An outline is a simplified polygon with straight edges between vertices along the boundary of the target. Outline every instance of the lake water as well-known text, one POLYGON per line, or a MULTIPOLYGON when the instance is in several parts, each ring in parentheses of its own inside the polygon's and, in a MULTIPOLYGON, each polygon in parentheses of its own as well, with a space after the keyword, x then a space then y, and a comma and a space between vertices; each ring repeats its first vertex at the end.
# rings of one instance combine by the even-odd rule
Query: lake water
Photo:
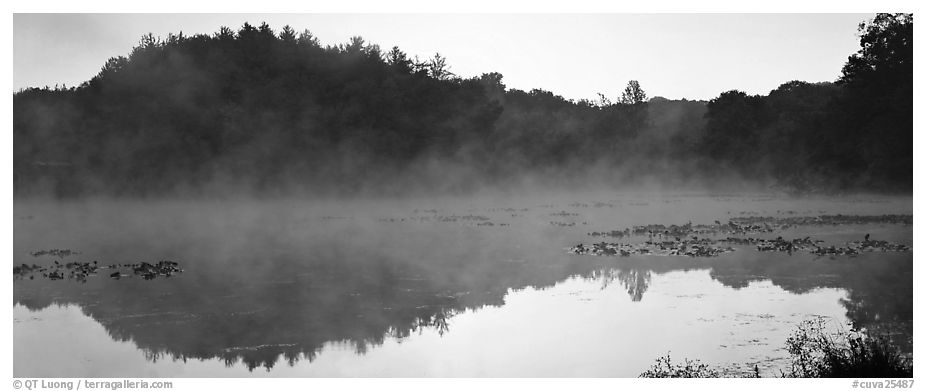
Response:
MULTIPOLYGON (((868 252, 855 256, 818 256, 804 252, 758 252, 754 246, 733 246, 735 251, 714 257, 577 255, 566 251, 572 246, 602 241, 642 243, 647 235, 618 238, 589 237, 590 232, 618 230, 646 224, 712 224, 743 216, 791 217, 795 216, 912 214, 912 198, 864 196, 792 199, 762 194, 739 195, 588 193, 550 196, 331 201, 67 201, 17 200, 14 205, 14 262, 49 266, 58 263, 98 261, 99 265, 175 260, 184 272, 148 280, 130 273, 114 280, 106 268, 84 279, 49 280, 40 274, 14 278, 14 377, 298 376, 535 376, 634 377, 651 366, 657 357, 695 358, 734 374, 748 373, 756 364, 764 375, 774 375, 790 366, 784 340, 802 320, 823 316, 834 329, 856 327, 883 329, 905 351, 912 352, 912 252, 868 252), (53 249, 69 249, 80 253, 60 257, 30 253, 53 249)), ((752 236, 763 238, 810 236, 836 246, 865 237, 912 245, 912 224, 882 223, 801 226, 752 236)))

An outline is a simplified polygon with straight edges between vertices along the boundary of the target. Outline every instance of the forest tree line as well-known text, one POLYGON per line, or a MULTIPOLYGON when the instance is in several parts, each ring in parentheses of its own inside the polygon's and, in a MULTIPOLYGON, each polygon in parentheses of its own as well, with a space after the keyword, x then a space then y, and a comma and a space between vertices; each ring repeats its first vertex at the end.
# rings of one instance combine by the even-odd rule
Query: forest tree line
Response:
POLYGON ((147 195, 247 188, 253 191, 363 192, 401 192, 414 184, 446 190, 465 190, 484 185, 503 185, 530 177, 554 183, 618 186, 646 178, 670 184, 713 183, 733 178, 751 180, 794 192, 912 191, 912 15, 881 14, 859 26, 861 49, 847 60, 839 79, 832 83, 786 82, 766 96, 729 91, 707 102, 650 98, 635 80, 613 101, 602 95, 596 100, 570 100, 545 90, 524 91, 505 87, 502 75, 494 72, 466 79, 453 74, 447 59, 438 54, 429 59, 411 58, 396 46, 387 51, 356 36, 342 45, 322 46, 310 31, 297 32, 287 25, 277 32, 265 23, 256 26, 246 23, 237 31, 224 27, 212 35, 145 35, 129 55, 109 59, 96 76, 78 86, 24 89, 14 94, 14 189, 17 194, 51 193, 60 196, 92 195, 147 195))

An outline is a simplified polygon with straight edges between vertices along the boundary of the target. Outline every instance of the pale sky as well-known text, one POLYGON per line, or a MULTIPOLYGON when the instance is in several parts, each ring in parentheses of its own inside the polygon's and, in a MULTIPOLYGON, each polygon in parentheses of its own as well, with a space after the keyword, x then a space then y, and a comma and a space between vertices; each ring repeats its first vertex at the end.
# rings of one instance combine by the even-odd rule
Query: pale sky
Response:
POLYGON ((387 50, 397 45, 411 56, 430 58, 436 51, 448 58, 451 71, 465 78, 492 71, 503 73, 506 86, 526 90, 541 88, 574 99, 594 99, 599 91, 614 100, 629 80, 637 79, 649 96, 708 100, 727 90, 738 89, 753 94, 763 94, 792 79, 814 82, 836 80, 847 57, 858 50, 857 24, 873 14, 543 14, 521 15, 495 14, 73 14, 13 14, 14 89, 60 84, 72 86, 92 78, 110 56, 127 55, 142 35, 150 32, 160 37, 181 31, 186 35, 215 32, 223 25, 237 29, 246 21, 258 26, 264 20, 277 32, 287 23, 299 31, 307 28, 317 36, 323 45, 344 43, 357 34, 387 50))

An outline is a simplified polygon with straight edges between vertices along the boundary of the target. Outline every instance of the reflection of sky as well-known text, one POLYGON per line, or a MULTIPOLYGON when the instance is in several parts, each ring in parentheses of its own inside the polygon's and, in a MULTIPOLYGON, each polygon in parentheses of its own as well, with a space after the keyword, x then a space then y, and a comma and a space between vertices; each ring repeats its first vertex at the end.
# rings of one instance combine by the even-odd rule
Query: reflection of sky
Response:
POLYGON ((27 376, 317 376, 604 376, 633 377, 649 367, 655 358, 670 352, 674 358, 697 358, 714 365, 756 364, 765 369, 767 364, 780 366, 787 361, 767 362, 769 358, 785 358, 784 340, 798 322, 813 314, 831 317, 834 324, 846 322, 845 309, 838 301, 847 294, 841 289, 816 289, 804 294, 789 293, 767 281, 755 282, 742 289, 729 288, 712 279, 707 270, 654 273, 641 301, 634 301, 621 283, 602 284, 602 279, 571 278, 544 290, 527 289, 509 292, 502 307, 490 307, 458 314, 449 320, 449 332, 442 335, 430 328, 399 341, 388 337, 383 345, 371 347, 361 356, 348 344, 328 343, 312 362, 300 361, 293 367, 279 362, 270 373, 260 369, 250 372, 241 363, 229 369, 219 360, 173 362, 168 356, 151 363, 131 342, 114 342, 100 324, 81 314, 78 306, 52 307, 32 313, 20 305, 14 306, 14 376, 27 376))
MULTIPOLYGON (((778 348, 798 318, 814 311, 849 316, 862 323, 875 317, 909 323, 912 318, 912 254, 873 254, 832 260, 743 249, 717 258, 643 257, 618 258, 569 255, 564 248, 593 240, 588 233, 645 224, 709 223, 747 214, 786 215, 912 213, 910 197, 873 200, 849 198, 786 199, 762 196, 626 195, 582 193, 557 196, 335 201, 120 202, 50 203, 16 200, 13 249, 16 262, 52 263, 51 257, 30 257, 31 250, 68 247, 82 252, 74 259, 119 262, 167 258, 180 260, 185 272, 176 278, 154 280, 90 278, 85 285, 69 281, 14 281, 14 303, 41 310, 54 302, 78 304, 106 327, 72 309, 28 314, 17 305, 16 359, 18 375, 98 374, 147 376, 149 367, 166 376, 249 376, 245 364, 228 371, 222 361, 147 363, 135 345, 192 357, 238 357, 249 361, 257 374, 280 353, 321 350, 315 362, 300 361, 295 369, 277 361, 271 376, 362 375, 572 375, 633 376, 666 352, 717 362, 754 362, 778 348), (411 337, 399 345, 383 334, 408 332, 443 311, 458 312, 465 308, 483 308, 452 317, 443 338, 433 329, 411 337), (504 226, 481 227, 465 222, 413 221, 414 216, 485 215, 504 226), (356 357, 357 347, 330 341, 367 341, 367 355, 356 357), (223 351, 227 348, 276 344, 266 350, 223 351), (502 296, 508 289, 523 287, 553 287, 538 293, 531 288, 502 296), (574 227, 553 227, 553 220, 576 222, 574 227), (50 360, 72 360, 62 365, 43 365, 50 360), (382 222, 381 218, 406 218, 406 222, 382 222), (497 209, 508 206, 525 210, 515 213, 497 209), (614 206, 594 207, 596 199, 614 206), (70 316, 72 320, 54 321, 54 316, 70 316)), ((787 237, 813 235, 835 243, 861 239, 868 232, 876 239, 912 243, 912 227, 892 225, 804 227, 781 233, 787 237)))

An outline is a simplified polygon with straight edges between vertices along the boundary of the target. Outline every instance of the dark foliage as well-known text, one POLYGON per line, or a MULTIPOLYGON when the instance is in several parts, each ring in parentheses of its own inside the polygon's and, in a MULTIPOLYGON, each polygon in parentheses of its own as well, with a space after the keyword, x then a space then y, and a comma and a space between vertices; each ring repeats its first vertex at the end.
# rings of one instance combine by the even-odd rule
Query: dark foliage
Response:
POLYGON ((788 375, 794 377, 834 377, 909 378, 913 376, 912 362, 884 337, 853 330, 848 332, 842 331, 831 333, 825 332, 825 322, 821 319, 802 322, 785 343, 792 358, 792 370, 788 375))
POLYGON ((664 357, 657 358, 656 363, 648 370, 642 373, 639 377, 644 378, 715 378, 720 377, 720 373, 706 364, 701 363, 699 360, 693 360, 685 359, 684 364, 672 363, 671 356, 668 354, 664 357))
POLYGON ((861 50, 849 58, 842 71, 842 76, 835 84, 825 83, 812 84, 796 81, 786 83, 766 96, 750 96, 737 91, 726 92, 708 103, 707 123, 701 147, 716 162, 724 163, 745 174, 768 172, 780 185, 797 192, 828 190, 852 190, 911 191, 913 170, 912 157, 913 111, 912 14, 879 14, 875 19, 859 26, 861 50))
MULTIPOLYGON (((856 330, 846 331, 827 331, 827 323, 822 317, 804 321, 798 325, 786 341, 785 345, 791 357, 792 364, 789 372, 780 371, 781 377, 812 378, 911 378, 913 374, 912 361, 884 336, 873 333, 856 330)), ((743 376, 738 373, 728 373, 696 360, 685 359, 684 363, 672 363, 670 355, 658 358, 653 366, 638 376, 645 378, 696 378, 730 376, 743 376)), ((753 365, 754 372, 745 377, 760 377, 758 365, 753 365)))
POLYGON ((132 195, 239 190, 262 192, 304 191, 315 192, 402 192, 414 184, 463 191, 481 184, 505 184, 531 175, 558 182, 612 185, 648 176, 692 181, 741 177, 799 192, 845 190, 910 191, 912 179, 912 15, 881 15, 860 27, 862 49, 848 60, 837 83, 788 82, 764 97, 731 90, 708 102, 648 99, 637 81, 631 81, 615 104, 602 95, 598 102, 568 100, 549 91, 507 89, 497 72, 466 79, 454 75, 446 58, 438 54, 429 60, 411 59, 396 46, 387 52, 357 36, 343 45, 322 47, 308 30, 298 33, 287 25, 277 34, 265 23, 255 27, 246 23, 237 31, 224 27, 212 35, 171 35, 164 40, 146 34, 127 57, 110 58, 97 76, 77 87, 31 88, 14 94, 14 188, 18 194, 47 192, 61 196, 96 194, 132 195))

